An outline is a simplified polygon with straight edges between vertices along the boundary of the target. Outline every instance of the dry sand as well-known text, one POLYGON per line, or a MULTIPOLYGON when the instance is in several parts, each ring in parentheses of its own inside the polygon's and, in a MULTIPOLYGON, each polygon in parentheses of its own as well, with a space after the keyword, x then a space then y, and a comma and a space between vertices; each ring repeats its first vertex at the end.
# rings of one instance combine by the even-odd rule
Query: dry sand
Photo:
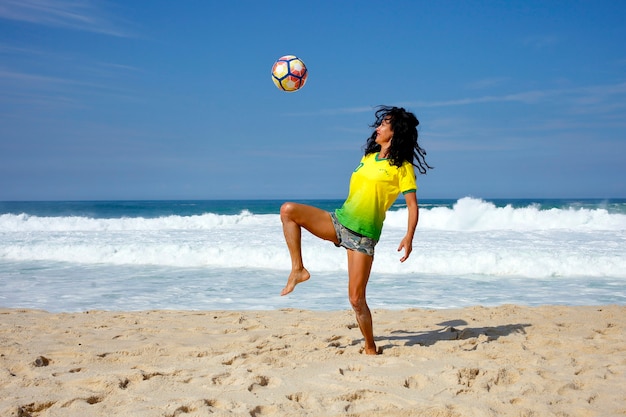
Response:
POLYGON ((533 308, 507 305, 494 308, 477 307, 447 310, 374 311, 375 334, 382 356, 361 355, 362 339, 351 311, 321 312, 295 310, 261 311, 173 311, 54 313, 34 310, 0 309, 0 416, 77 416, 166 416, 439 416, 626 416, 626 306, 561 307, 551 306, 533 308))

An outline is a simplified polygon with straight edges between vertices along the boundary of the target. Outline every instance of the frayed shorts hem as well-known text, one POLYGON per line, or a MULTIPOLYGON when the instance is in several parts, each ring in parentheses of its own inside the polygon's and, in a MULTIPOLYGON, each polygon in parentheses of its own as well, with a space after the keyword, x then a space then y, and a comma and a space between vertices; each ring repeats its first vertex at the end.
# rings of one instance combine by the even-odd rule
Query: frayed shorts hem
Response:
POLYGON ((357 251, 366 254, 370 256, 374 256, 374 249, 377 241, 373 239, 357 233, 347 228, 340 223, 334 213, 330 212, 331 217, 339 243, 334 245, 335 246, 357 251))

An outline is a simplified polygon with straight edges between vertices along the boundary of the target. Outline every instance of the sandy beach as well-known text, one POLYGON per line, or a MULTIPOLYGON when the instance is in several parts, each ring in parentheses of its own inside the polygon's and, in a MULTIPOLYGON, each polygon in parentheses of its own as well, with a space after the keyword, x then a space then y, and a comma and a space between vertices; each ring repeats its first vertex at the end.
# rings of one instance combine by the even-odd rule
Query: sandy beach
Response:
POLYGON ((375 339, 383 354, 369 357, 360 353, 363 341, 351 311, 321 312, 298 310, 252 311, 171 311, 51 313, 36 310, 0 309, 0 416, 67 416, 163 416, 438 416, 626 416, 626 306, 561 306, 525 307, 506 305, 493 308, 478 307, 450 310, 374 310, 375 339))

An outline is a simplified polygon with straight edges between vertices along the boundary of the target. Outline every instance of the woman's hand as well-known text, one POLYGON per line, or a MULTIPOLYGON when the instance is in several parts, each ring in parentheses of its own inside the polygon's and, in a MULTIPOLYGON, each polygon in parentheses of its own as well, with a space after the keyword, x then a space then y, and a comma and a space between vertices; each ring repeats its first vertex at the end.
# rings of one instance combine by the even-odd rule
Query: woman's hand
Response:
POLYGON ((402 240, 398 248, 398 252, 400 252, 403 248, 405 251, 404 255, 400 260, 400 262, 404 262, 410 255, 412 251, 412 238, 408 236, 405 236, 402 240))

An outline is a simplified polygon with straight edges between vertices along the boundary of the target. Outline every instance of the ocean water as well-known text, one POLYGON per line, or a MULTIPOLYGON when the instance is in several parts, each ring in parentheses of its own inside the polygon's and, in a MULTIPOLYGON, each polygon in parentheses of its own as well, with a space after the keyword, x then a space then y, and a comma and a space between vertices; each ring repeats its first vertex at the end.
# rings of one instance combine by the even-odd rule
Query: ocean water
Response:
MULTIPOLYGON (((312 278, 286 297, 279 296, 291 268, 278 213, 282 201, 105 201, 97 202, 0 202, 0 307, 45 309, 51 311, 178 309, 205 310, 238 310, 296 308, 319 310, 348 310, 346 251, 303 232, 303 256, 312 278)), ((397 247, 406 230, 406 208, 399 203, 388 213, 368 287, 368 301, 371 308, 454 308, 475 305, 492 306, 510 303, 526 305, 558 304, 575 305, 626 304, 626 200, 485 200, 468 197, 457 200, 420 200, 420 219, 410 259, 400 264, 397 247)), ((303 201, 330 211, 342 204, 339 200, 303 201)))

